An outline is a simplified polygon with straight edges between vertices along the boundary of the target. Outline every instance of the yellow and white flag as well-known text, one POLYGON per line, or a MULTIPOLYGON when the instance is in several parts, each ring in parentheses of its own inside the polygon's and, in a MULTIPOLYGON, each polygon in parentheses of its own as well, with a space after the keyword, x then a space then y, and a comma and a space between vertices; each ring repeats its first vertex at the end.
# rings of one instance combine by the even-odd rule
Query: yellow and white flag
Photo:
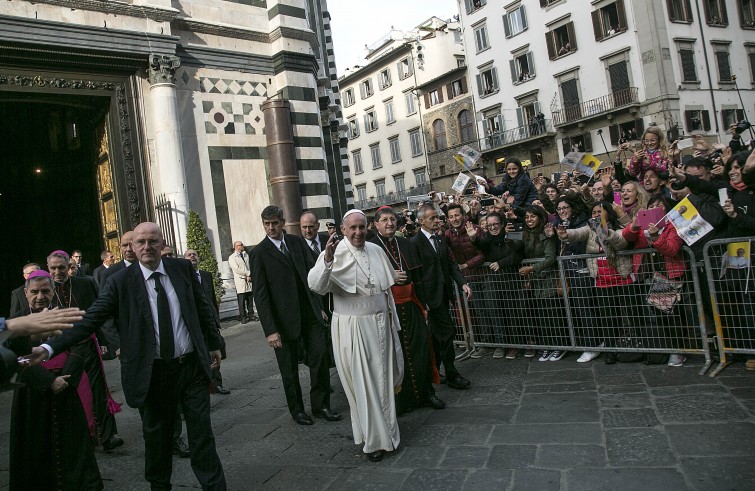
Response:
POLYGON ((684 197, 667 215, 668 222, 671 222, 676 229, 678 234, 685 242, 689 247, 714 229, 712 225, 702 218, 696 208, 691 202, 688 197, 684 197))
POLYGON ((482 155, 480 152, 468 146, 463 146, 454 156, 454 158, 464 169, 469 170, 472 168, 482 155))

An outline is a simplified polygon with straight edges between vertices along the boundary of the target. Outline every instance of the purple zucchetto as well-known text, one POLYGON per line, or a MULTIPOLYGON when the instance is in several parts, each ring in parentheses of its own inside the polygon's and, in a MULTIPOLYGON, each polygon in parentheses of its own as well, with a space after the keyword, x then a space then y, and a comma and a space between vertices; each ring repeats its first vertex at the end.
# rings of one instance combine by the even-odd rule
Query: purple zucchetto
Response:
MULTIPOLYGON (((29 274, 27 280, 31 280, 37 278, 43 278, 52 279, 52 276, 46 271, 39 269, 41 270, 36 270, 29 274)), ((63 251, 58 251, 61 252, 63 251)))
POLYGON ((51 252, 48 257, 50 256, 57 255, 65 257, 66 260, 70 260, 70 257, 68 253, 62 250, 56 250, 52 252, 51 252))

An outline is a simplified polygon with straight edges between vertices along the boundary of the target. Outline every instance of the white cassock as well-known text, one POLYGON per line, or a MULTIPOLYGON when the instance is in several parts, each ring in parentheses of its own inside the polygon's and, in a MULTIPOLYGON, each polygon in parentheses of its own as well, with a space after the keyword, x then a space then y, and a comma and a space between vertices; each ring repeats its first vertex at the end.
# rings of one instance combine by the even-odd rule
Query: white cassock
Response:
POLYGON ((391 451, 398 447, 400 439, 394 400, 394 387, 401 387, 403 376, 403 358, 397 332, 400 328, 390 288, 397 277, 383 250, 375 244, 365 243, 365 248, 355 248, 345 239, 337 245, 332 264, 326 266, 323 251, 308 276, 309 287, 318 294, 333 293, 334 307, 331 328, 336 367, 350 406, 352 426, 355 444, 364 443, 363 452, 370 453, 380 450, 391 451))

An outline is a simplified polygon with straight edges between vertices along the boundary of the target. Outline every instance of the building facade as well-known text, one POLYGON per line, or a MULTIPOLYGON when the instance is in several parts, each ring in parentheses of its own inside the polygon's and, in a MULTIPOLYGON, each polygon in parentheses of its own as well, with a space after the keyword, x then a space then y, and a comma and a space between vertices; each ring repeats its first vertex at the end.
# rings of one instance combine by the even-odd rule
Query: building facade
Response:
POLYGON ((699 133, 727 144, 729 125, 755 110, 755 2, 742 0, 601 0, 589 2, 574 0, 506 1, 464 0, 460 5, 470 76, 475 79, 474 96, 482 151, 487 161, 499 161, 511 155, 531 161, 531 171, 550 173, 561 170, 557 163, 571 150, 589 151, 604 159, 613 159, 620 139, 640 135, 649 125, 658 125, 672 138, 699 133))
POLYGON ((92 0, 7 1, 0 4, 0 107, 4 116, 2 149, 8 169, 0 196, 3 205, 29 203, 3 219, 4 231, 29 238, 10 248, 3 278, 15 278, 24 262, 43 259, 50 250, 79 248, 95 263, 102 249, 116 250, 120 235, 145 219, 159 221, 180 253, 185 246, 187 214, 191 208, 202 216, 219 260, 226 260, 236 239, 252 245, 264 237, 259 211, 272 202, 285 206, 290 233, 298 231, 298 213, 303 209, 314 210, 322 222, 340 215, 353 205, 338 97, 338 86, 330 32, 330 19, 325 0, 210 0, 105 2, 92 0), (42 208, 55 210, 67 220, 52 220, 42 208), (16 230, 22 223, 32 229, 16 230))
POLYGON ((408 197, 427 193, 431 190, 428 172, 431 168, 429 155, 430 145, 424 123, 424 113, 440 103, 437 91, 431 105, 429 101, 430 93, 422 90, 430 83, 442 80, 444 76, 459 72, 459 67, 464 67, 464 54, 461 33, 456 23, 432 17, 409 33, 393 31, 367 48, 366 65, 352 68, 339 80, 341 101, 347 128, 350 172, 353 182, 355 205, 359 209, 373 210, 380 206, 405 204, 408 197))

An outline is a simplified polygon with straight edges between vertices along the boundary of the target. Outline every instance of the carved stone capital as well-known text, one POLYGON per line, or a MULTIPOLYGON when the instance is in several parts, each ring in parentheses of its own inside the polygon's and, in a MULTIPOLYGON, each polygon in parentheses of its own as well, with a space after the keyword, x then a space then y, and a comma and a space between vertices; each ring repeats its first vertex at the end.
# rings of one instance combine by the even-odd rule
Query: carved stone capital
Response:
POLYGON ((174 75, 176 70, 180 65, 180 60, 177 56, 161 55, 151 54, 149 60, 149 81, 151 85, 167 83, 170 84, 175 84, 175 80, 174 75))

